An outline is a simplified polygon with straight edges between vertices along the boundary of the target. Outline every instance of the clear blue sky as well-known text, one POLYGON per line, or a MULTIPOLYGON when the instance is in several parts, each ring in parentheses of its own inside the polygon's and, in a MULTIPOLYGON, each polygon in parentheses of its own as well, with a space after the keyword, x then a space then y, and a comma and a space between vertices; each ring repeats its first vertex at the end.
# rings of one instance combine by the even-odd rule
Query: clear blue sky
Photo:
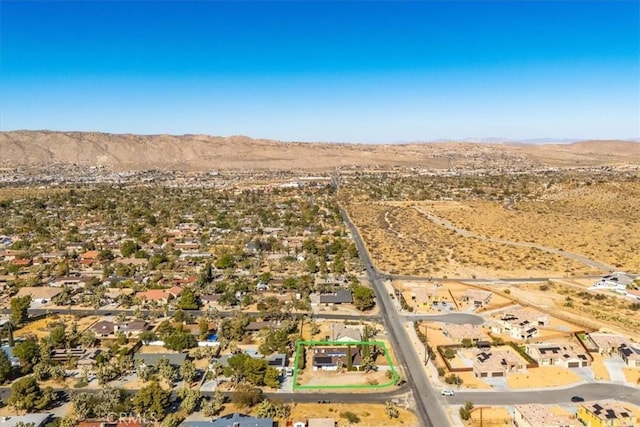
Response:
POLYGON ((191 2, 1 1, 0 129, 92 130, 110 132, 237 135, 295 141, 388 142, 474 137, 539 138, 636 138, 640 136, 640 1, 492 2, 470 1, 313 2, 191 2))

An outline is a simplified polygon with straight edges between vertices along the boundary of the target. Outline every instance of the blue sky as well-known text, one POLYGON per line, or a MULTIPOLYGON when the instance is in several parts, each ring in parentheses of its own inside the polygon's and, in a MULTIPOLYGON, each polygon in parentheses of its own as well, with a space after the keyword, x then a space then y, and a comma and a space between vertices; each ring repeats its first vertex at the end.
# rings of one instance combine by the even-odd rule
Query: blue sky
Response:
POLYGON ((122 1, 0 1, 0 129, 92 130, 110 132, 237 135, 293 141, 331 141, 373 143, 446 139, 499 137, 521 139, 549 137, 568 138, 640 138, 640 1, 493 2, 469 1, 314 2, 122 1))

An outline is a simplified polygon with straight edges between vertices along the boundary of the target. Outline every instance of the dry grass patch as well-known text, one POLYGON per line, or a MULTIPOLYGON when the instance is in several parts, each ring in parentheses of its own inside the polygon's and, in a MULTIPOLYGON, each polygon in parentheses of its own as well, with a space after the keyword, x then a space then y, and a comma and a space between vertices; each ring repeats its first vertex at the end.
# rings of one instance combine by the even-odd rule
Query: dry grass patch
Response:
POLYGON ((493 427, 493 426, 500 427, 508 426, 512 425, 512 418, 509 410, 505 407, 476 407, 471 412, 471 418, 468 423, 472 426, 476 426, 493 427))
POLYGON ((562 275, 568 264, 574 271, 581 270, 583 264, 567 260, 563 257, 531 248, 521 248, 465 237, 434 223, 411 207, 376 203, 352 204, 347 207, 353 221, 358 227, 377 267, 384 271, 394 274, 407 274, 442 277, 529 277, 539 275, 562 275))
POLYGON ((623 370, 625 377, 627 383, 631 385, 636 385, 636 386, 640 385, 640 368, 634 368, 624 367, 623 370))
POLYGON ((531 369, 525 373, 511 373, 507 378, 507 383, 510 388, 515 389, 541 388, 548 387, 558 387, 577 383, 583 381, 581 377, 569 369, 553 366, 545 366, 531 369))
MULTIPOLYGON (((424 206, 460 227, 475 233, 487 236, 525 242, 532 242, 577 253, 622 269, 637 270, 640 265, 640 235, 633 230, 640 221, 640 182, 600 182, 589 185, 574 183, 558 184, 547 189, 541 199, 532 201, 518 201, 509 209, 504 209, 502 203, 475 200, 462 203, 430 202, 424 206)), ((579 274, 585 267, 570 272, 579 274)))
POLYGON ((540 285, 520 285, 511 287, 511 296, 520 302, 540 307, 553 316, 558 317, 567 322, 575 323, 583 328, 597 330, 604 326, 616 332, 626 335, 635 340, 640 340, 640 317, 636 311, 630 309, 630 300, 611 294, 597 293, 558 283, 548 283, 544 291, 540 285))
POLYGON ((48 328, 51 324, 61 322, 65 323, 68 327, 75 321, 77 324, 78 331, 82 331, 99 319, 99 316, 76 317, 72 315, 51 315, 47 317, 33 321, 14 331, 14 337, 18 338, 29 335, 35 335, 40 339, 48 336, 50 332, 48 328))

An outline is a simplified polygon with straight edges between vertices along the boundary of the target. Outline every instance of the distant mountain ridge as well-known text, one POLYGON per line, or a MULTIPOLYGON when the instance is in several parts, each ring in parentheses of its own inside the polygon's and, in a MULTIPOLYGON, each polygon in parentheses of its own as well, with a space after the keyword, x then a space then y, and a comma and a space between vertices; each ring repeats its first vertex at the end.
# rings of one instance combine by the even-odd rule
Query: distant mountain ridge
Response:
POLYGON ((88 166, 106 166, 119 170, 161 169, 168 170, 249 169, 281 169, 327 170, 343 167, 388 167, 399 166, 437 168, 485 168, 553 166, 591 166, 624 164, 629 165, 640 164, 640 143, 629 141, 583 141, 566 144, 525 144, 521 142, 456 142, 385 144, 374 145, 360 144, 304 142, 282 142, 265 139, 254 139, 244 136, 221 137, 204 135, 151 135, 117 134, 94 132, 62 132, 42 130, 0 132, 0 166, 4 168, 58 164, 72 164, 88 166))

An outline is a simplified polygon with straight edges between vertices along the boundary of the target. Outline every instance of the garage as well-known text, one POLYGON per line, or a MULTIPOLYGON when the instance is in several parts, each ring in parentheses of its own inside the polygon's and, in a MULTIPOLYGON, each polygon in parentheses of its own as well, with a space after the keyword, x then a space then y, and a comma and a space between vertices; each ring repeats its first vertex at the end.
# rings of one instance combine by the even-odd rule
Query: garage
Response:
POLYGON ((493 372, 492 375, 492 377, 502 377, 504 376, 504 372, 493 372))
POLYGON ((580 367, 580 362, 569 362, 568 365, 569 368, 576 368, 580 367))

